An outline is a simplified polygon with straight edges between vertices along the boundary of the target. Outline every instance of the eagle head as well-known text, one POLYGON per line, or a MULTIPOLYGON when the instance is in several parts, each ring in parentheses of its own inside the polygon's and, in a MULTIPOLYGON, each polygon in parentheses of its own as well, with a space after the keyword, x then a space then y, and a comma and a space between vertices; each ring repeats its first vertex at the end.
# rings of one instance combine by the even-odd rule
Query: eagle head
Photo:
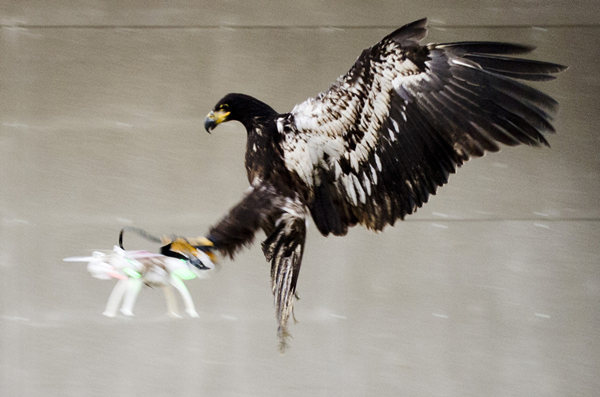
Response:
POLYGON ((205 119, 204 126, 207 132, 209 133, 219 124, 228 120, 233 117, 231 110, 232 108, 230 103, 234 101, 231 93, 220 100, 208 114, 205 119))
POLYGON ((248 129, 251 127, 254 120, 271 116, 277 114, 272 108, 266 104, 251 96, 237 93, 229 93, 220 100, 216 104, 206 117, 204 124, 206 131, 210 133, 215 127, 223 122, 233 120, 241 122, 248 129))

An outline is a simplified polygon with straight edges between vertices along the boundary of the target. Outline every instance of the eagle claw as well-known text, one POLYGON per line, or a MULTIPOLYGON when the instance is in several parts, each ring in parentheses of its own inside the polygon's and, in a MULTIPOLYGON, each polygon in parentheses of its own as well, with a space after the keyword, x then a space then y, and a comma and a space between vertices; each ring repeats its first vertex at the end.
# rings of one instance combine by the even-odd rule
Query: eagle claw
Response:
POLYGON ((208 239, 203 237, 195 238, 176 237, 172 238, 163 238, 164 245, 161 247, 160 251, 163 255, 187 260, 190 264, 201 270, 207 270, 214 269, 216 260, 217 260, 214 250, 214 244, 208 239))

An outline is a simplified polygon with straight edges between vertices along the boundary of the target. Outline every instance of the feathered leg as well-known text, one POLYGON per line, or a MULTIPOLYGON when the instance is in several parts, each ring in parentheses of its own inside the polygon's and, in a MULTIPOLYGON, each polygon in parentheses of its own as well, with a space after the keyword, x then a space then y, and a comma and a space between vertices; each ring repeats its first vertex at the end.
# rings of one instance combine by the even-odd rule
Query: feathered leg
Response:
POLYGON ((272 288, 280 341, 280 349, 284 350, 286 346, 288 337, 287 324, 294 303, 296 285, 301 263, 305 238, 307 209, 303 202, 296 196, 284 195, 281 191, 268 184, 263 184, 253 187, 240 203, 236 206, 215 226, 210 231, 208 238, 214 243, 214 247, 222 253, 232 256, 243 246, 251 243, 258 228, 263 229, 268 236, 262 245, 264 254, 271 265, 272 288))
POLYGON ((293 310, 293 304, 296 297, 296 287, 300 269, 304 248, 306 232, 306 208, 298 201, 293 202, 289 201, 285 208, 285 212, 277 219, 274 230, 262 244, 263 251, 267 259, 271 264, 271 272, 272 290, 278 323, 278 334, 280 343, 279 347, 282 352, 286 349, 290 335, 287 329, 287 322, 293 310))
POLYGON ((285 201, 285 197, 280 194, 275 188, 269 185, 252 186, 251 189, 245 196, 240 203, 233 207, 225 217, 218 223, 210 229, 208 239, 213 242, 215 249, 222 253, 231 257, 240 249, 244 246, 251 244, 258 229, 269 230, 273 229, 274 220, 282 211, 281 207, 285 201))

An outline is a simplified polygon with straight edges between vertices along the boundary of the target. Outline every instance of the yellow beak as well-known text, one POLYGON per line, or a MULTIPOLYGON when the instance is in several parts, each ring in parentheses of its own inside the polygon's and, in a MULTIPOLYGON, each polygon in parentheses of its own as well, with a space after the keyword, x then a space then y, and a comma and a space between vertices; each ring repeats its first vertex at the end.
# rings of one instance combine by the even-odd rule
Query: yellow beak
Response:
POLYGON ((211 132, 217 125, 227 120, 227 118, 230 114, 230 111, 220 110, 212 111, 206 116, 204 125, 207 132, 211 132))

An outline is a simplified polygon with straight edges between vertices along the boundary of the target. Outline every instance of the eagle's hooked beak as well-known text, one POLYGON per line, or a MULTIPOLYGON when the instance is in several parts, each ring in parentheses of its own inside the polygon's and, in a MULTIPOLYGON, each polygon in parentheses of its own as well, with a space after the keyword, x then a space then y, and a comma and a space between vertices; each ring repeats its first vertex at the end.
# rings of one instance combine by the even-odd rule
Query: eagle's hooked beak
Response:
POLYGON ((227 120, 230 113, 229 111, 221 110, 212 111, 206 116, 204 124, 205 129, 209 133, 219 124, 227 120))

